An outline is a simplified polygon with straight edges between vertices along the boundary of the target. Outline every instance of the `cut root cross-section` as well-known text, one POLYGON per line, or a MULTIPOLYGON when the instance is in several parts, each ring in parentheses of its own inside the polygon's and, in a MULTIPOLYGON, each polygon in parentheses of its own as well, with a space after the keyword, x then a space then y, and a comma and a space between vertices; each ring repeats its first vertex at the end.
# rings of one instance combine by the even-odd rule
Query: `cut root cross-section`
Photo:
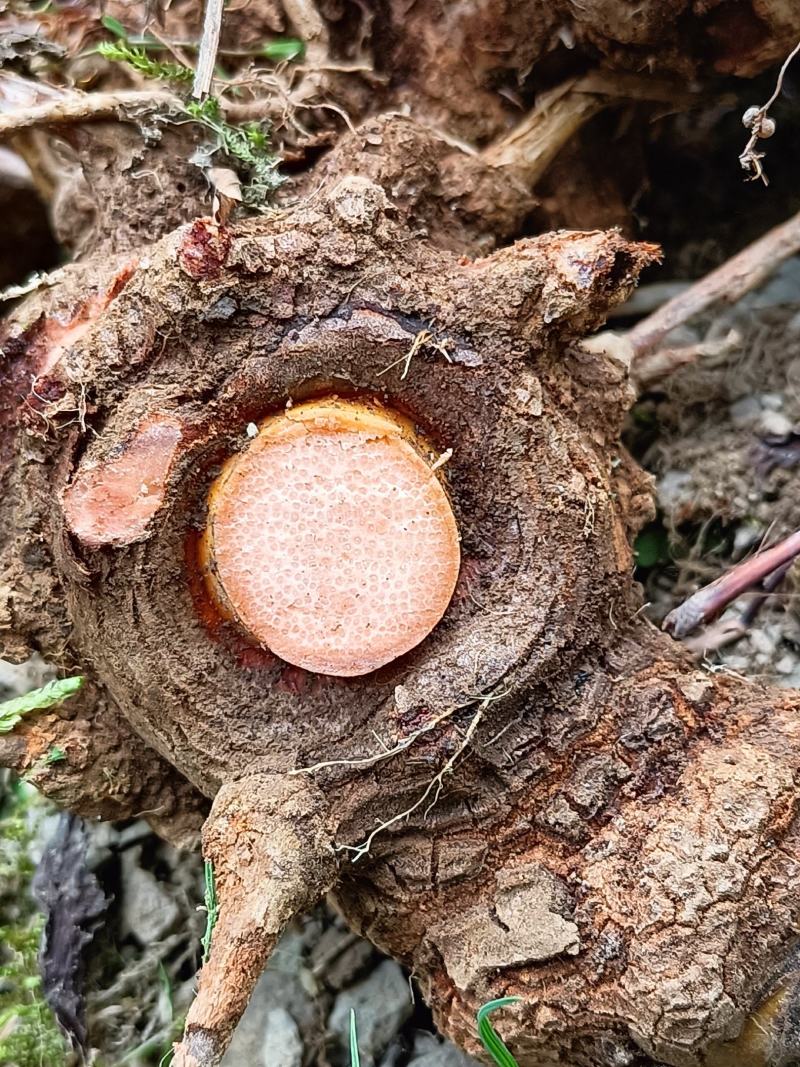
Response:
POLYGON ((407 420, 374 403, 333 398, 304 403, 265 420, 247 448, 229 460, 212 487, 202 556, 210 588, 223 615, 237 623, 253 639, 289 663, 319 673, 337 676, 361 676, 398 658, 425 639, 445 613, 456 585, 460 561, 459 536, 450 501, 436 468, 436 456, 407 420))

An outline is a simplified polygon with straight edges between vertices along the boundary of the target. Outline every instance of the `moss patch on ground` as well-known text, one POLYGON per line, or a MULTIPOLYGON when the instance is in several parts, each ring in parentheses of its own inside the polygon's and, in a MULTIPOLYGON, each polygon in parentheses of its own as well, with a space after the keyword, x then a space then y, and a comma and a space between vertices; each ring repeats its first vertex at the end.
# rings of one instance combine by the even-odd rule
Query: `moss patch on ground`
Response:
POLYGON ((37 909, 30 890, 34 867, 31 851, 37 828, 49 809, 33 788, 22 782, 10 780, 0 786, 0 839, 3 845, 0 855, 0 1063, 8 1067, 62 1067, 68 1062, 69 1050, 43 995, 37 960, 38 950, 44 919, 37 909))

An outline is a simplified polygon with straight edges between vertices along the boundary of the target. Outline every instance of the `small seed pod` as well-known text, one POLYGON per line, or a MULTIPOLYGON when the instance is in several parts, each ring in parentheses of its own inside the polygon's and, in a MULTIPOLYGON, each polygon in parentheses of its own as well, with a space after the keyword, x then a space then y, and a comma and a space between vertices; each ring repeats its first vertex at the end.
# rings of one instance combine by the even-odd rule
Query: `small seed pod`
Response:
POLYGON ((763 139, 771 137, 774 135, 776 128, 776 124, 774 120, 769 117, 764 116, 758 125, 757 130, 757 134, 759 138, 763 139))
POLYGON ((744 113, 742 117, 742 122, 745 127, 752 130, 756 123, 761 109, 756 106, 750 106, 744 113))

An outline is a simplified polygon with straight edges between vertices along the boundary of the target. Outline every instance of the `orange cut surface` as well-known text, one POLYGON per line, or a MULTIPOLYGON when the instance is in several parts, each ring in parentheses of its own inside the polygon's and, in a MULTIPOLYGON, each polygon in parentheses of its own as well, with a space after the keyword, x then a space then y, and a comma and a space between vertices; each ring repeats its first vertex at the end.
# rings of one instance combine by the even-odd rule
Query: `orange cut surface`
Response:
POLYGON ((459 534, 448 496, 432 465, 433 457, 403 419, 376 405, 333 398, 301 404, 265 421, 247 449, 230 459, 211 489, 203 555, 210 588, 223 614, 236 620, 251 637, 287 662, 314 672, 337 676, 359 676, 388 663, 419 644, 441 619, 453 595, 460 564, 459 534))

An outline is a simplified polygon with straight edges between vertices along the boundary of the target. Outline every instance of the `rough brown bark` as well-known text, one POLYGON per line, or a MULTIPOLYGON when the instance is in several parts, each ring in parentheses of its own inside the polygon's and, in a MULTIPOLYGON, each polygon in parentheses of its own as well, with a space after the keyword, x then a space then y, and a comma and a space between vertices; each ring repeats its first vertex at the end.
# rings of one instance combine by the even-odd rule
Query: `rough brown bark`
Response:
MULTIPOLYGON (((623 451, 619 432, 633 394, 626 361, 609 347, 577 345, 629 291, 658 249, 602 231, 547 234, 493 250, 518 232, 532 197, 513 169, 457 150, 418 124, 398 117, 369 120, 315 168, 298 204, 230 226, 202 217, 172 228, 182 211, 172 170, 166 209, 142 221, 143 199, 99 205, 98 249, 9 316, 0 365, 0 635, 7 656, 35 650, 88 671, 100 696, 73 718, 34 717, 2 743, 0 759, 22 770, 51 744, 89 755, 38 775, 42 785, 74 809, 106 816, 133 813, 166 796, 165 828, 177 835, 214 799, 203 845, 217 876, 222 908, 178 1060, 184 1067, 217 1064, 258 973, 283 925, 330 887, 352 925, 415 969, 443 1029, 473 1052, 475 1009, 490 997, 516 992, 523 998, 501 1027, 522 1066, 634 1064, 649 1056, 675 1067, 722 1067, 751 1055, 753 1031, 780 1020, 788 1037, 752 1063, 778 1063, 798 1050, 789 1025, 797 1002, 787 977, 797 939, 797 696, 699 672, 676 645, 641 620, 630 542, 652 511, 649 479, 623 451), (363 678, 325 678, 286 665, 219 616, 208 596, 198 552, 210 486, 224 461, 244 446, 248 425, 294 401, 333 394, 375 397, 407 415, 449 460, 444 472, 462 537, 462 571, 451 607, 429 638, 402 658, 363 678), (102 784, 106 762, 125 792, 102 784)), ((402 28, 391 4, 395 102, 412 90, 432 117, 457 50, 435 70, 419 59, 454 24, 456 44, 484 51, 469 65, 473 96, 452 124, 488 139, 508 124, 504 104, 484 99, 501 51, 517 73, 548 37, 516 35, 518 17, 549 25, 557 6, 415 6, 402 28)), ((641 20, 617 25, 607 3, 566 7, 578 31, 614 53, 613 34, 638 48, 683 32, 682 5, 637 5, 641 20)), ((773 43, 738 41, 741 69, 763 61, 773 43)), ((793 33, 793 12, 773 3, 763 23, 793 33)), ((99 152, 83 166, 103 190, 112 173, 99 152)), ((704 28, 725 12, 703 5, 704 28)))
MULTIPOLYGON (((198 220, 161 243, 77 341, 35 382, 37 395, 59 397, 68 384, 85 384, 87 437, 79 428, 57 429, 58 399, 23 417, 20 432, 39 442, 36 460, 19 448, 6 474, 29 486, 33 461, 49 491, 15 498, 18 519, 51 547, 63 611, 74 625, 70 644, 121 707, 136 731, 208 797, 246 775, 278 775, 322 762, 341 761, 312 775, 327 805, 326 828, 339 849, 337 896, 353 925, 415 967, 444 1029, 475 1051, 471 1018, 481 1000, 503 992, 524 994, 507 1032, 520 1062, 598 1063, 612 1045, 628 1056, 637 1047, 668 1063, 700 1063, 707 1047, 732 1038, 782 969, 797 917, 785 884, 793 850, 795 698, 704 676, 637 617, 628 536, 650 512, 647 481, 621 454, 617 436, 631 390, 623 364, 569 346, 623 296, 652 250, 604 233, 552 235, 525 242, 473 262, 409 237, 408 218, 423 211, 435 220, 437 204, 393 205, 382 187, 362 177, 338 180, 331 161, 329 184, 314 200, 274 220, 243 223, 229 230, 198 220), (376 392, 414 417, 442 447, 455 447, 447 473, 462 531, 465 562, 460 594, 432 638, 397 663, 361 680, 323 679, 283 666, 214 617, 192 575, 205 490, 221 458, 236 448, 248 421, 284 400, 333 389, 376 392), (104 496, 52 493, 56 485, 117 486, 127 475, 149 482, 144 518, 136 493, 110 529, 104 496), (422 349, 402 379, 402 357, 422 328, 433 326, 438 348, 422 349), (160 451, 142 453, 143 434, 157 422, 179 428, 160 451), (382 822, 391 823, 354 867, 347 857, 382 822), (375 735, 403 749, 390 759, 377 759, 375 735)), ((262 930, 245 940, 222 925, 216 944, 229 983, 246 990, 276 933, 275 911, 265 910, 262 930)), ((222 1018, 206 1014, 226 999, 207 993, 197 1009, 199 1033, 181 1054, 215 1063, 240 1003, 222 1018)), ((212 854, 221 871, 235 870, 238 834, 212 854)), ((254 924, 248 903, 230 903, 227 922, 254 924)), ((258 813, 244 836, 259 853, 258 813)), ((7 549, 3 567, 19 572, 21 560, 7 549)), ((204 987, 218 991, 222 980, 214 969, 204 987)), ((20 595, 20 619, 34 612, 20 595)))
MULTIPOLYGON (((336 893, 344 911, 355 927, 413 968, 422 978, 439 1026, 479 1054, 472 1021, 481 1002, 514 993, 523 1000, 504 1017, 501 1030, 521 1065, 635 1063, 642 1050, 668 1064, 739 1064, 747 1061, 745 1040, 735 1041, 752 1010, 792 969, 798 906, 792 887, 797 861, 797 697, 692 670, 674 646, 642 621, 619 628, 607 646, 579 659, 559 682, 535 688, 516 709, 497 706, 439 807, 392 836, 375 840, 370 859, 349 869, 336 893)), ((777 1056, 751 1062, 783 1063, 777 1056)), ((778 1017, 792 1011, 790 997, 778 1017)))
POLYGON ((212 952, 201 973, 198 992, 188 1014, 183 1042, 176 1048, 175 1067, 199 1067, 220 1061, 234 1028, 278 938, 295 915, 314 906, 336 878, 336 866, 327 824, 330 820, 324 798, 313 785, 301 780, 269 775, 255 775, 221 787, 203 831, 203 852, 212 865, 219 912, 211 937, 212 952))

